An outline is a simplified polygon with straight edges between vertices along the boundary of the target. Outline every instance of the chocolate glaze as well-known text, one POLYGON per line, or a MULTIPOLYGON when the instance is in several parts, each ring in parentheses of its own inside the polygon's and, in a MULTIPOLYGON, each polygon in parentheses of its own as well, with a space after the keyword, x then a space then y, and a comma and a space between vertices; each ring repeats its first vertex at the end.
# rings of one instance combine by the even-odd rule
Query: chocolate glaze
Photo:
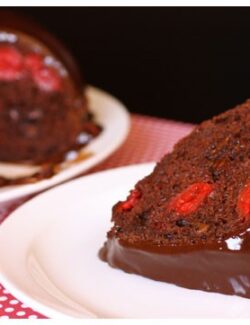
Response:
MULTIPOLYGON (((57 163, 55 162, 50 162, 42 164, 39 171, 34 173, 29 176, 25 176, 16 178, 11 178, 11 179, 6 177, 0 176, 0 188, 3 187, 18 185, 22 185, 35 183, 42 180, 51 178, 64 169, 70 166, 85 160, 92 156, 92 152, 80 151, 74 151, 74 153, 76 157, 74 159, 62 161, 57 163)), ((71 153, 73 152, 72 150, 71 153)))
POLYGON ((247 298, 250 298, 250 229, 238 236, 234 236, 226 240, 205 245, 182 246, 158 246, 148 243, 132 244, 126 243, 114 238, 109 238, 99 253, 99 257, 113 267, 121 269, 129 273, 133 273, 159 281, 170 283, 187 288, 220 293, 230 295, 235 295, 247 298))

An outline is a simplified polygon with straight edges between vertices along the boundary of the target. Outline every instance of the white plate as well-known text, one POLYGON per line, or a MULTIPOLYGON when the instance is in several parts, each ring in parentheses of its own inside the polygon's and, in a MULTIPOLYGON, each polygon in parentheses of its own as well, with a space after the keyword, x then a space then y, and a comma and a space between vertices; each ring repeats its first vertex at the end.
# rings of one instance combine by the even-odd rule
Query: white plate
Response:
POLYGON ((36 310, 52 318, 79 317, 163 318, 170 317, 250 317, 250 299, 245 299, 240 297, 190 290, 155 281, 112 268, 98 258, 98 251, 105 240, 106 232, 110 227, 111 208, 114 203, 120 199, 124 199, 137 180, 150 173, 153 168, 154 164, 140 165, 116 169, 87 176, 52 189, 38 196, 25 204, 14 212, 3 224, 0 228, 0 279, 5 287, 18 298, 36 310))
MULTIPOLYGON (((67 180, 85 171, 99 163, 110 155, 113 151, 117 149, 125 139, 128 133, 130 124, 129 114, 123 104, 110 95, 100 90, 89 86, 86 93, 88 98, 91 112, 93 112, 96 121, 103 127, 103 131, 98 137, 93 140, 84 148, 84 152, 93 154, 91 156, 82 161, 69 166, 61 171, 53 177, 32 184, 6 187, 0 188, 0 202, 43 190, 67 180)), ((5 175, 9 178, 9 175, 19 175, 19 176, 35 172, 37 168, 15 164, 0 163, 0 175, 5 175)))

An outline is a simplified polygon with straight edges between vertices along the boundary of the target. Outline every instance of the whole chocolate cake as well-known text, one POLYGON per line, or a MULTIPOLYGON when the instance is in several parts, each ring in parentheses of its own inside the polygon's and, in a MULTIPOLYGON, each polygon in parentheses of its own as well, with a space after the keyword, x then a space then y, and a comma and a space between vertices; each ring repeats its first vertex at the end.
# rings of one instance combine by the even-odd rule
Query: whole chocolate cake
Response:
POLYGON ((171 153, 167 154, 156 166, 153 173, 137 183, 125 201, 118 202, 113 208, 112 220, 114 224, 113 228, 108 232, 108 238, 100 252, 100 257, 114 267, 119 268, 127 272, 141 275, 149 278, 174 284, 188 288, 240 296, 250 298, 250 137, 250 100, 245 103, 197 126, 190 135, 178 142, 171 153))
POLYGON ((84 87, 78 67, 70 54, 59 41, 36 24, 23 17, 4 12, 0 16, 0 161, 17 162, 27 161, 33 163, 41 163, 51 161, 60 161, 67 151, 85 145, 88 139, 98 134, 100 130, 92 121, 88 110, 86 98, 83 93, 84 87))

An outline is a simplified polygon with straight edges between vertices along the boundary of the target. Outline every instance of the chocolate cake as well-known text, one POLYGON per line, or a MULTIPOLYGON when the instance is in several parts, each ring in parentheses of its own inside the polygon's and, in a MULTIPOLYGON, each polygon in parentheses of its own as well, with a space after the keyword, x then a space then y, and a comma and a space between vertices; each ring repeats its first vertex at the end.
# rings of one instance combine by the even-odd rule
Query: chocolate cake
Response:
POLYGON ((69 150, 81 147, 100 132, 100 128, 94 124, 88 109, 87 101, 83 92, 85 87, 81 79, 79 69, 71 55, 60 42, 35 23, 23 17, 4 12, 0 16, 0 161, 13 162, 27 162, 37 164, 52 161, 60 161, 69 150))
POLYGON ((112 267, 119 268, 127 272, 141 275, 152 279, 170 283, 187 288, 241 296, 250 299, 250 136, 250 99, 243 104, 197 126, 189 135, 178 142, 171 153, 167 154, 156 166, 152 173, 137 183, 125 201, 118 202, 113 208, 112 220, 115 224, 108 233, 106 242, 100 252, 100 257, 112 267))

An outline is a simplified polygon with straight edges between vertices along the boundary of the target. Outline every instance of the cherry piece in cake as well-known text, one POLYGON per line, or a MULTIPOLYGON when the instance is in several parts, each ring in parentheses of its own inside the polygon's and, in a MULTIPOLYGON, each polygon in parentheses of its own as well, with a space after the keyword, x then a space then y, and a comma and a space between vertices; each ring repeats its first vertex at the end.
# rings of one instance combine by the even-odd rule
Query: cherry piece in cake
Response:
POLYGON ((250 219, 250 184, 247 184, 244 188, 239 194, 237 207, 238 209, 239 214, 243 217, 247 219, 250 219))
POLYGON ((132 209, 136 204, 140 198, 141 196, 141 192, 139 190, 135 189, 133 190, 132 190, 126 201, 120 203, 120 209, 124 211, 128 211, 132 209))
POLYGON ((167 207, 168 211, 175 211, 180 214, 182 215, 186 215, 196 211, 206 198, 212 191, 214 187, 210 184, 206 183, 195 183, 189 186, 189 187, 172 199, 170 201, 167 207))

